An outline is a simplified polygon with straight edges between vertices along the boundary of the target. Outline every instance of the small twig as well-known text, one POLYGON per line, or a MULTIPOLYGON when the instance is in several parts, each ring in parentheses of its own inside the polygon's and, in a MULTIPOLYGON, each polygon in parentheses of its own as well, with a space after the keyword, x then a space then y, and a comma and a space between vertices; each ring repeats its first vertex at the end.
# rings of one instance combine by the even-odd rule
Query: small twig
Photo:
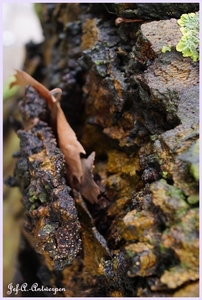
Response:
POLYGON ((105 4, 103 2, 103 4, 105 7, 108 13, 116 15, 116 13, 109 11, 109 10, 105 4))
POLYGON ((140 19, 128 19, 120 17, 118 17, 117 19, 116 17, 115 24, 116 26, 122 23, 134 23, 141 22, 144 20, 140 19))

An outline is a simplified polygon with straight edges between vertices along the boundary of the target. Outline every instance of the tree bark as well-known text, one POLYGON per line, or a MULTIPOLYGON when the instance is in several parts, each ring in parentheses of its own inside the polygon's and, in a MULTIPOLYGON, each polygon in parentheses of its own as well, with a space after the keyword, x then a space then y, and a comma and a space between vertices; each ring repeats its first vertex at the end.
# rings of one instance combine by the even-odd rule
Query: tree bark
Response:
MULTIPOLYGON (((95 4, 53 3, 39 5, 40 19, 44 34, 44 42, 39 45, 27 44, 27 56, 24 67, 25 71, 33 70, 31 75, 51 89, 58 87, 63 90, 61 105, 69 122, 87 153, 96 152, 94 178, 101 191, 97 204, 90 203, 77 192, 70 189, 65 177, 65 163, 50 124, 48 108, 43 99, 31 88, 27 88, 25 97, 20 103, 20 112, 24 122, 22 128, 17 131, 21 144, 20 152, 14 175, 7 180, 8 184, 20 187, 25 214, 25 220, 21 241, 22 245, 18 257, 18 269, 15 279, 16 283, 28 281, 29 286, 35 283, 58 290, 56 294, 52 291, 39 291, 37 296, 95 297, 175 297, 198 296, 199 261, 198 257, 199 243, 198 234, 199 200, 198 155, 199 121, 199 64, 175 51, 175 47, 181 35, 176 20, 181 14, 198 11, 198 4, 95 4), (169 42, 171 46, 171 52, 162 53, 161 48, 169 42), (35 265, 26 262, 29 258, 36 261, 35 265), (116 22, 117 17, 122 18, 118 26, 116 22)), ((35 296, 35 292, 29 290, 28 295, 35 296)))

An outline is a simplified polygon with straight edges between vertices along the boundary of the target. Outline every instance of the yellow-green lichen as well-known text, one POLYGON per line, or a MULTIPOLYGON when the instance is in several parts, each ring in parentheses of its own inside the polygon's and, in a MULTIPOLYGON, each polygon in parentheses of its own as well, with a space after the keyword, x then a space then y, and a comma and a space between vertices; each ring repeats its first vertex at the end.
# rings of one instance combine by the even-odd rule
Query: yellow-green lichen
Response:
POLYGON ((180 30, 182 34, 182 36, 179 42, 176 46, 176 50, 180 52, 182 52, 183 57, 191 57, 194 61, 198 61, 199 59, 199 12, 195 12, 197 13, 182 14, 181 18, 178 20, 178 24, 181 26, 180 30))
POLYGON ((162 53, 164 53, 168 51, 170 52, 171 50, 171 46, 169 45, 167 46, 163 46, 162 49, 162 53))

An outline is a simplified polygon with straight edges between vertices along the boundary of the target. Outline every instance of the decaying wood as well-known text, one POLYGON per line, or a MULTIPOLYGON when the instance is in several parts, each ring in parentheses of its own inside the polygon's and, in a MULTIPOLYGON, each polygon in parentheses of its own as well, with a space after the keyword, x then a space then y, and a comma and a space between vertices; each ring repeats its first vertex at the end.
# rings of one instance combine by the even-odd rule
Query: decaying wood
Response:
POLYGON ((158 4, 120 3, 108 5, 94 4, 57 4, 41 4, 42 26, 44 31, 43 60, 38 66, 50 88, 42 94, 30 78, 26 83, 34 86, 36 90, 29 87, 26 92, 26 100, 21 102, 20 107, 26 126, 18 132, 21 143, 21 153, 14 176, 9 183, 20 187, 27 216, 26 229, 34 235, 36 250, 43 255, 39 267, 45 270, 42 285, 48 277, 50 286, 63 286, 65 290, 62 295, 68 297, 166 297, 177 296, 186 297, 187 293, 193 297, 198 295, 199 285, 199 158, 199 65, 174 50, 180 33, 176 20, 181 14, 198 10, 198 4, 180 4, 166 3, 158 4), (115 21, 118 17, 122 20, 145 20, 144 25, 139 22, 123 22, 116 26, 115 21), (171 52, 162 53, 162 47, 170 43, 171 52), (92 174, 93 166, 95 176, 93 181, 92 174))
POLYGON ((18 136, 20 139, 20 152, 14 173, 14 177, 9 179, 13 186, 18 186, 21 190, 23 196, 22 200, 26 213, 27 220, 25 226, 26 230, 33 236, 35 248, 37 252, 43 254, 49 267, 55 269, 62 269, 73 261, 81 249, 80 226, 74 200, 70 195, 70 188, 66 185, 65 174, 65 163, 62 154, 56 145, 56 140, 50 127, 47 122, 48 120, 48 109, 45 100, 41 98, 33 88, 27 87, 25 97, 19 104, 19 108, 22 115, 22 119, 25 121, 24 128, 17 131, 18 136), (34 120, 31 126, 25 126, 32 120, 34 120))
POLYGON ((15 76, 16 80, 10 84, 10 88, 16 85, 24 86, 29 85, 36 89, 41 96, 47 101, 51 114, 51 123, 53 127, 56 127, 59 146, 65 158, 67 168, 66 173, 70 186, 84 192, 85 196, 89 195, 87 196, 91 199, 88 200, 95 203, 99 194, 99 188, 93 180, 92 172, 92 164, 93 163, 89 164, 90 157, 89 159, 81 159, 81 154, 86 154, 86 153, 83 147, 77 139, 75 132, 72 129, 67 121, 65 116, 61 108, 59 101, 57 101, 53 94, 56 93, 62 93, 62 91, 57 89, 50 91, 43 85, 37 81, 24 71, 18 70, 15 76), (89 183, 85 187, 85 182, 89 183), (84 174, 88 178, 84 178, 84 174), (91 190, 88 193, 88 188, 91 190))

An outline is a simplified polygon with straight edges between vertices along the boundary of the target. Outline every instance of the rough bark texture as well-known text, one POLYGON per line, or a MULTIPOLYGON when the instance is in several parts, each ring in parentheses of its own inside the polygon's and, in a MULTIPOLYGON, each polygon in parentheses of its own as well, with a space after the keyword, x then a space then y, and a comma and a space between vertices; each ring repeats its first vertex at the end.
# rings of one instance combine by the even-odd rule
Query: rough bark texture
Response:
MULTIPOLYGON (((199 152, 199 65, 184 57, 174 49, 181 35, 176 20, 183 13, 198 11, 198 4, 65 4, 40 4, 40 17, 45 39, 41 45, 27 44, 27 57, 24 70, 32 70, 32 75, 51 89, 59 86, 63 91, 61 104, 67 118, 87 153, 96 152, 94 177, 102 192, 97 204, 90 204, 77 193, 68 187, 65 178, 64 160, 49 124, 48 110, 43 99, 31 88, 27 88, 25 98, 19 104, 22 117, 24 121, 23 128, 17 131, 21 144, 20 157, 17 163, 14 177, 8 179, 8 184, 20 186, 23 197, 22 201, 26 215, 25 227, 30 235, 23 233, 18 264, 22 280, 50 287, 64 288, 63 292, 58 292, 56 296, 76 297, 164 297, 171 296, 175 297, 198 296, 199 257, 198 221, 199 213, 199 178, 198 174, 199 152), (127 19, 142 19, 141 23, 123 22, 116 27, 115 20, 118 16, 127 19), (161 49, 170 42, 172 52, 162 53, 161 49), (30 256, 37 262, 34 267, 25 262, 30 256)), ((49 292, 43 291, 38 296, 55 296, 49 292)), ((20 282, 17 274, 15 282, 20 282)))

